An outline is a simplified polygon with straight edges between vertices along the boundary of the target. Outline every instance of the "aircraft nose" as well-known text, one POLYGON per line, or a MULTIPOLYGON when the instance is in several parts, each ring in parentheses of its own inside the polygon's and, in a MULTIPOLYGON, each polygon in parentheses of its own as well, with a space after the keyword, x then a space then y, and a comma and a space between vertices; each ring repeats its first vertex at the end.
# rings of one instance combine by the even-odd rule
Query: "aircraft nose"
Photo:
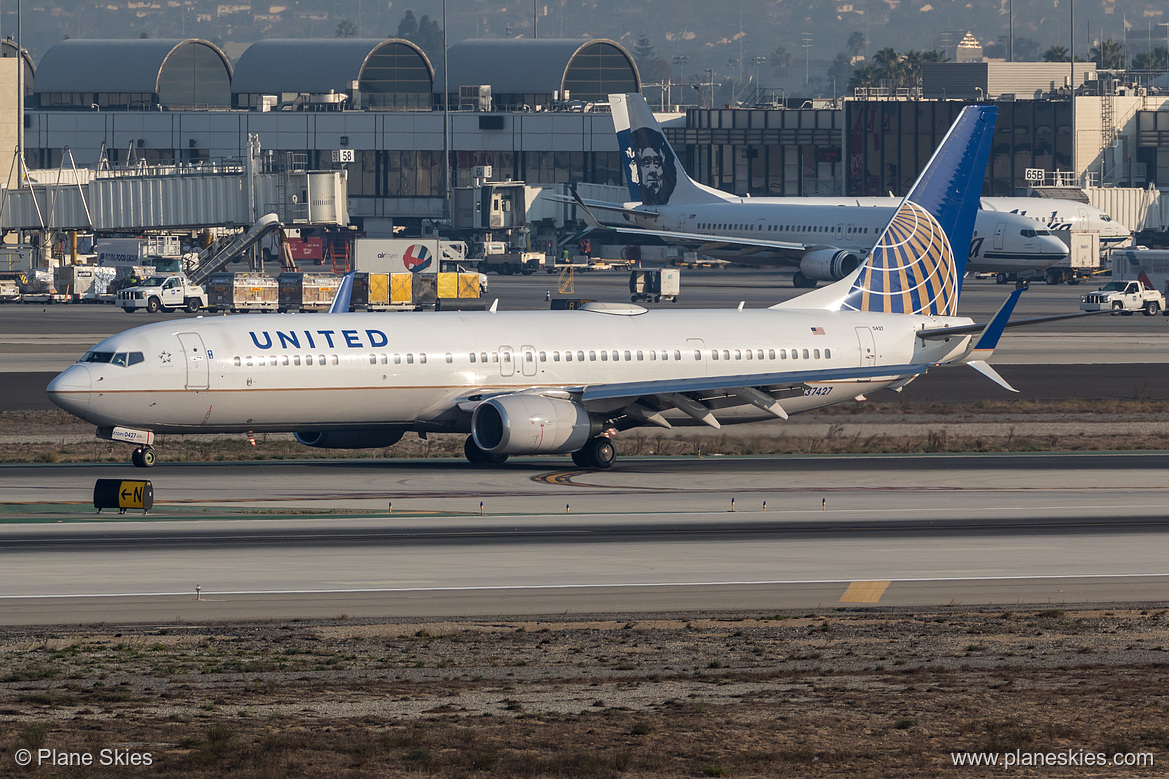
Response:
POLYGON ((1056 236, 1047 235, 1049 236, 1041 236, 1043 243, 1043 249, 1044 253, 1050 253, 1055 255, 1059 255, 1061 259, 1067 256, 1069 252, 1068 246, 1056 236))
POLYGON ((78 416, 89 408, 91 394, 91 373, 87 366, 80 364, 74 364, 61 373, 50 382, 47 388, 47 393, 50 400, 63 409, 78 416))

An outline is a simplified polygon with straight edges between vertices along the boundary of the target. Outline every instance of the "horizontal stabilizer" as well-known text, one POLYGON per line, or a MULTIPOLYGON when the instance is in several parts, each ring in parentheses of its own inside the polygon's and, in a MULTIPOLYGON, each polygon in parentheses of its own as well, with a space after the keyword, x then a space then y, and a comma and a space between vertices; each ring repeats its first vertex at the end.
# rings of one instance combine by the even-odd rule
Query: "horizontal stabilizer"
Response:
MULTIPOLYGON (((983 332, 989 325, 989 323, 976 323, 970 325, 924 329, 917 333, 917 337, 926 340, 941 340, 953 336, 974 334, 983 332)), ((1006 322, 1004 326, 1005 329, 1082 317, 1111 312, 1106 309, 1101 311, 1071 312, 1064 314, 1035 317, 1006 322)))

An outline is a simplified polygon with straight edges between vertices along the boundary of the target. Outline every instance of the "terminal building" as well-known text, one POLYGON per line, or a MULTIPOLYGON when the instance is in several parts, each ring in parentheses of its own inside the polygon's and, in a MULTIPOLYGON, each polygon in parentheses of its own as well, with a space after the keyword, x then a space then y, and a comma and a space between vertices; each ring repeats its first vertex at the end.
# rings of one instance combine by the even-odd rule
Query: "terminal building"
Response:
MULTIPOLYGON (((268 160, 291 160, 308 170, 345 169, 351 221, 374 235, 398 228, 413 232, 449 214, 443 150, 449 149, 451 188, 476 186, 489 169, 490 180, 544 187, 590 184, 623 199, 621 161, 606 104, 608 93, 640 91, 641 77, 631 54, 615 40, 583 39, 470 40, 447 49, 447 72, 410 41, 396 39, 259 40, 233 65, 220 49, 206 40, 66 40, 48 49, 35 69, 25 61, 24 158, 30 168, 54 169, 64 164, 66 147, 79 166, 196 165, 246 157, 254 135, 268 160)), ((691 107, 662 114, 662 124, 687 170, 699 181, 740 195, 903 195, 964 104, 995 100, 1000 109, 985 194, 1017 195, 1036 185, 1059 185, 1088 199, 1131 227, 1163 231, 1169 223, 1169 202, 1156 186, 1169 188, 1169 90, 1135 86, 1125 74, 1097 72, 1091 64, 962 62, 926 65, 921 91, 911 96, 870 89, 831 104, 782 104, 708 109, 691 107)), ((570 219, 570 209, 549 207, 532 218, 570 219)))

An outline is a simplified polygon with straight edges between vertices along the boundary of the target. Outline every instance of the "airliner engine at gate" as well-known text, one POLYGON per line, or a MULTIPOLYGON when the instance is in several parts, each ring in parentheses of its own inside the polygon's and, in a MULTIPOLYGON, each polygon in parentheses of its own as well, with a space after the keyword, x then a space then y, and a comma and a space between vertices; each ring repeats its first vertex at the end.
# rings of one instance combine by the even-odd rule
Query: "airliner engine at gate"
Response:
POLYGON ((840 282, 765 310, 652 311, 626 304, 594 304, 578 311, 246 315, 159 323, 135 328, 102 341, 49 384, 48 395, 57 405, 98 426, 98 436, 139 444, 132 460, 141 467, 154 464, 153 434, 292 431, 303 445, 334 448, 391 446, 407 431, 469 433, 464 451, 473 464, 500 462, 512 454, 569 453, 581 467, 609 467, 616 457, 611 438, 618 431, 646 425, 722 424, 773 419, 848 400, 884 387, 899 388, 934 366, 967 362, 1001 383, 984 359, 996 344, 1020 291, 1015 291, 989 325, 955 315, 997 109, 974 106, 964 110, 862 265, 840 282))

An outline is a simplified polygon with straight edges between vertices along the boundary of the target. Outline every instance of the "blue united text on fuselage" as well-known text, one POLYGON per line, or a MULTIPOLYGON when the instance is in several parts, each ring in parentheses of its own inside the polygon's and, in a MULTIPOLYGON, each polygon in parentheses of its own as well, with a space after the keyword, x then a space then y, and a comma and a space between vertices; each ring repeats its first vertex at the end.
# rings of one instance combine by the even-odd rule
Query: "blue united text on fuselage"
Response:
POLYGON ((383 331, 375 329, 358 330, 354 329, 333 330, 328 328, 314 331, 307 330, 297 331, 274 331, 275 339, 270 331, 249 331, 249 336, 257 348, 268 350, 275 348, 280 349, 323 348, 326 344, 329 349, 343 346, 356 349, 363 348, 381 348, 388 345, 388 338, 383 331), (322 346, 318 348, 318 338, 322 346))

